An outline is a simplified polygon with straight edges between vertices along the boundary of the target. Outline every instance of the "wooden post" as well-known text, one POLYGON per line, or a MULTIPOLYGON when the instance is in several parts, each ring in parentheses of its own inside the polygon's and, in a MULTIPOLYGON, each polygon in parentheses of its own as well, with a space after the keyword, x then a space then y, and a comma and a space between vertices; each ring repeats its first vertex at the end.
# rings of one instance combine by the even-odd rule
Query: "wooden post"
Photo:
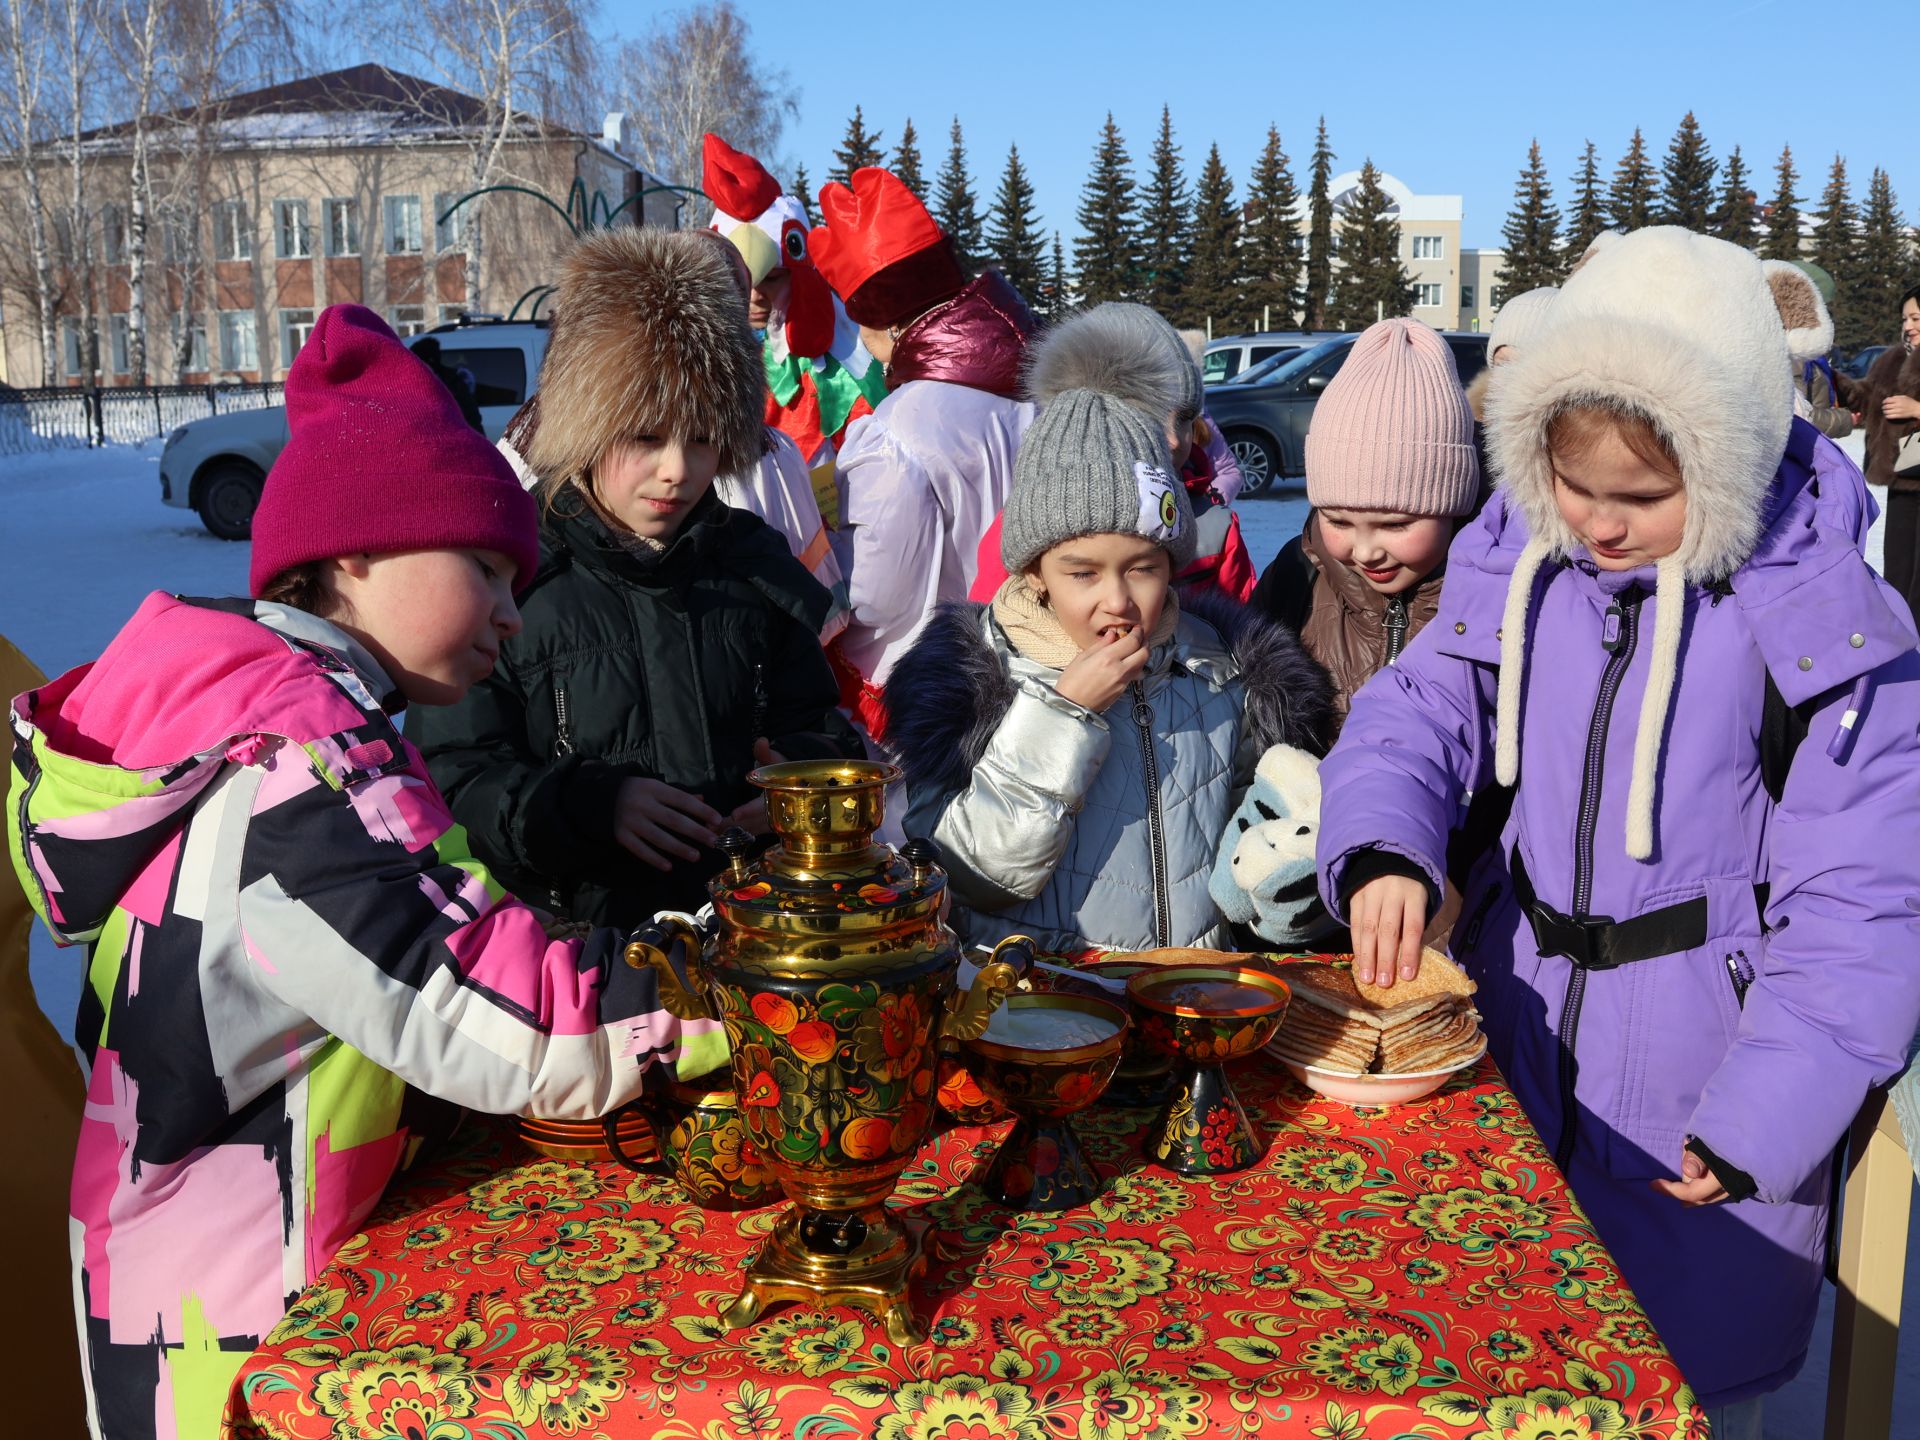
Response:
POLYGON ((1856 1118, 1851 1133, 1843 1207, 1838 1278, 1829 1371, 1825 1440, 1886 1440, 1891 1435, 1896 1362, 1913 1171, 1906 1143, 1885 1091, 1875 1091, 1856 1118))

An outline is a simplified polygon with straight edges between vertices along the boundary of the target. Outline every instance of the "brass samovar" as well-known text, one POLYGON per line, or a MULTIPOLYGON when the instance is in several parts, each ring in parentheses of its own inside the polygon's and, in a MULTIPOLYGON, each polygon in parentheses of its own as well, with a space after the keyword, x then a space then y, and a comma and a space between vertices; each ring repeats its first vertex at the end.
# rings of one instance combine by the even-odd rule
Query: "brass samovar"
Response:
POLYGON ((726 1027, 733 1084, 752 1140, 791 1203, 748 1270, 742 1292, 721 1314, 730 1329, 755 1322, 769 1303, 786 1300, 857 1305, 879 1316, 896 1344, 923 1340, 927 1332, 908 1302, 908 1284, 923 1266, 918 1237, 889 1214, 886 1201, 934 1121, 938 1048, 983 1033, 995 1007, 1022 979, 1034 950, 1023 936, 1003 941, 964 992, 957 987, 961 947, 943 919, 948 882, 929 841, 910 842, 901 853, 875 841, 886 787, 900 776, 897 767, 871 762, 822 761, 778 764, 755 771, 778 843, 756 860, 750 836, 735 830, 721 840, 730 867, 709 884, 719 932, 707 944, 686 922, 663 916, 655 933, 629 947, 628 961, 655 969, 665 1005, 679 1015, 713 1015, 726 1027), (668 956, 675 949, 689 959, 684 985, 668 956))

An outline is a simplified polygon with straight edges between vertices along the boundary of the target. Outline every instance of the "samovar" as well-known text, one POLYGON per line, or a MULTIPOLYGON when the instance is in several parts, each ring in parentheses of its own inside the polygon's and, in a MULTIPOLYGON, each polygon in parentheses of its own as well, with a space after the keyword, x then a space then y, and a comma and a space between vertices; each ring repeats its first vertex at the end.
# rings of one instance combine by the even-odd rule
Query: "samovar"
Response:
POLYGON ((875 841, 886 787, 900 776, 897 767, 871 762, 822 761, 768 765, 748 776, 764 793, 777 844, 757 859, 746 832, 732 831, 720 841, 730 866, 708 885, 719 928, 710 941, 671 916, 627 950, 628 963, 651 965, 659 978, 663 1004, 677 1015, 713 1015, 726 1027, 732 1079, 753 1142, 791 1203, 746 1273, 743 1290, 720 1316, 730 1329, 755 1322, 768 1304, 785 1300, 856 1305, 879 1316, 895 1343, 921 1341, 927 1332, 909 1305, 908 1284, 924 1266, 917 1233, 888 1212, 887 1199, 933 1123, 939 1048, 982 1033, 999 1001, 1018 986, 1033 958, 1033 942, 1018 936, 1001 943, 964 992, 957 985, 961 946, 944 921, 948 883, 931 842, 913 840, 900 852, 875 841), (669 958, 676 949, 689 960, 684 982, 669 958))

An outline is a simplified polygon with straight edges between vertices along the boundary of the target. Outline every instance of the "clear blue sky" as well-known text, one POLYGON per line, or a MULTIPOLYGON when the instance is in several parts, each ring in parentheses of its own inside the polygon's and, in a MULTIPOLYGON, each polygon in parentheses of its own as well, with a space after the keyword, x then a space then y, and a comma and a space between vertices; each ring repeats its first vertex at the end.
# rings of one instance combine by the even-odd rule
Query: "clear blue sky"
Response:
MULTIPOLYGON (((1811 209, 1836 150, 1846 155, 1857 202, 1874 164, 1887 169, 1908 220, 1920 209, 1920 5, 1877 0, 1826 7, 1776 0, 1686 0, 1569 7, 1512 3, 1239 4, 930 0, 832 6, 740 0, 760 56, 787 69, 800 92, 801 116, 783 146, 820 184, 856 102, 890 151, 911 116, 930 178, 945 154, 950 117, 960 116, 983 209, 1015 141, 1034 181, 1043 221, 1072 244, 1078 195, 1104 115, 1111 108, 1141 174, 1166 103, 1191 181, 1215 140, 1241 193, 1270 122, 1277 124, 1303 189, 1316 120, 1324 112, 1339 171, 1371 158, 1418 192, 1464 195, 1464 244, 1495 246, 1530 139, 1539 138, 1563 211, 1585 139, 1592 138, 1608 174, 1639 124, 1657 164, 1684 112, 1694 110, 1717 159, 1739 143, 1763 199, 1772 193, 1774 159, 1790 141, 1811 209)), ((602 21, 627 34, 642 32, 663 7, 607 0, 602 21)))

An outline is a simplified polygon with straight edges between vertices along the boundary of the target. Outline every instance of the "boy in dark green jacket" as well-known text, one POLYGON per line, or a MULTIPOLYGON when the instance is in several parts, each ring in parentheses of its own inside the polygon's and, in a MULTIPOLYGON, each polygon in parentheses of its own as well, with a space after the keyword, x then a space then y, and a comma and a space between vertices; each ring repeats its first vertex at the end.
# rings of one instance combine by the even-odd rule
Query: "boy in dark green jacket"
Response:
POLYGON ((541 570, 521 606, 525 629, 506 643, 494 673, 456 706, 411 718, 410 729, 478 854, 518 895, 572 920, 631 927, 660 909, 696 909, 723 862, 712 847, 729 824, 765 832, 764 806, 745 776, 757 763, 861 755, 859 740, 836 708, 837 686, 817 639, 831 599, 766 523, 717 499, 713 478, 755 464, 763 446, 763 373, 740 293, 719 249, 696 235, 633 228, 601 233, 583 242, 566 267, 541 390, 541 420, 528 451, 544 505, 541 570))

